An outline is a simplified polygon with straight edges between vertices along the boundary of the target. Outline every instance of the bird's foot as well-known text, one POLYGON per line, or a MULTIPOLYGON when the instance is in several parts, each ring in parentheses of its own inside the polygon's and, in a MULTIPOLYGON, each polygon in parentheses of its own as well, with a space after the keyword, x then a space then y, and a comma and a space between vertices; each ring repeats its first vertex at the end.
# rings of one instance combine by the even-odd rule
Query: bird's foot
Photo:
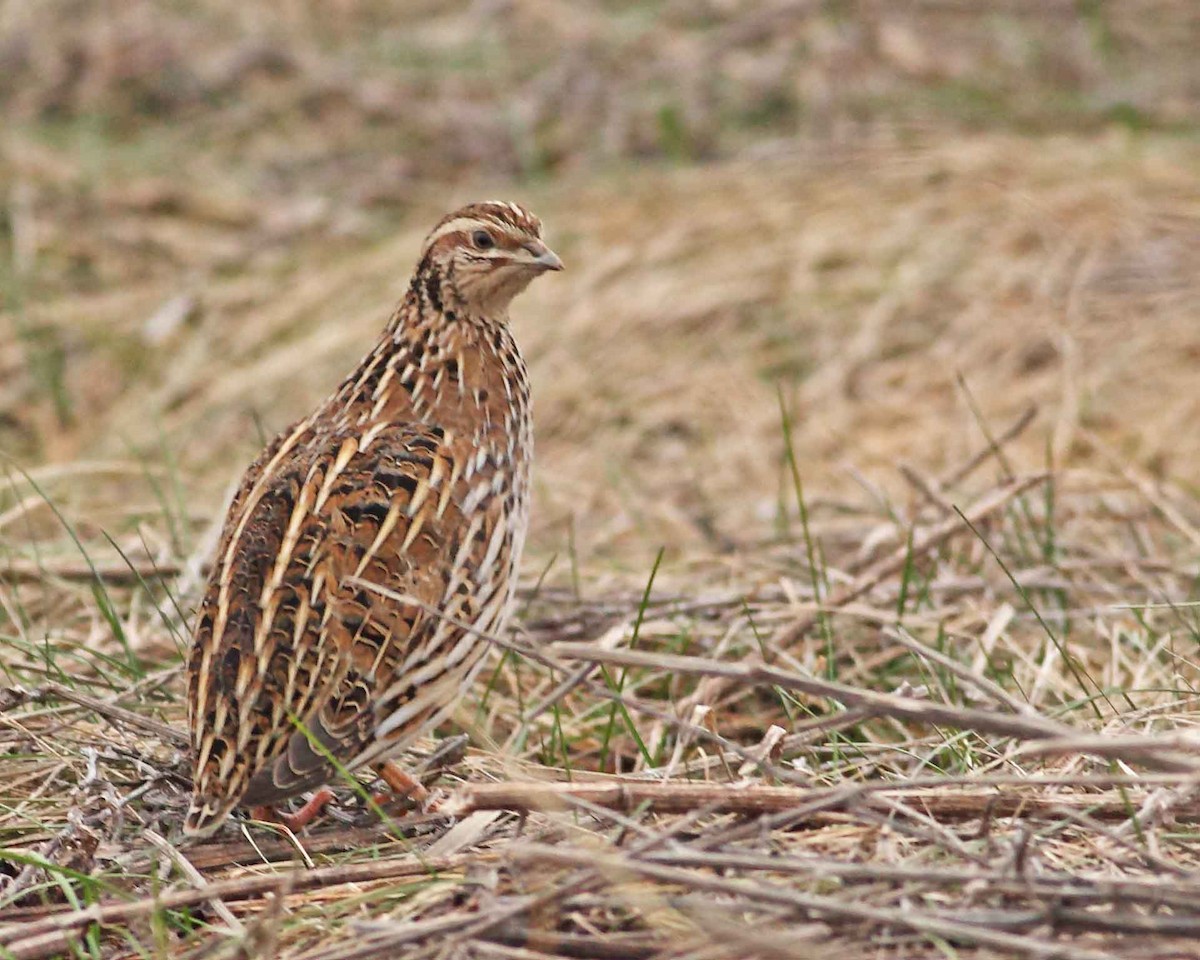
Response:
POLYGON ((254 807, 250 812, 254 819, 280 824, 295 833, 302 829, 318 816, 334 797, 333 791, 327 787, 321 787, 296 813, 281 813, 271 806, 254 807))
POLYGON ((372 795, 373 803, 380 806, 398 799, 409 801, 425 812, 434 812, 438 801, 421 782, 405 771, 393 761, 386 761, 375 768, 377 774, 386 783, 387 788, 372 795))

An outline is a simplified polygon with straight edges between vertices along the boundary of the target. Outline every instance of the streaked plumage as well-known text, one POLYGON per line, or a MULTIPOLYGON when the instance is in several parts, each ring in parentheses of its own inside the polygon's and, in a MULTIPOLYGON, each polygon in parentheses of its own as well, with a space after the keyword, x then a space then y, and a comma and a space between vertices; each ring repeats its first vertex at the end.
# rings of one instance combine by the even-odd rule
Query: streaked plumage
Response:
POLYGON ((489 633, 505 626, 528 520, 532 432, 526 368, 508 327, 507 305, 536 275, 562 266, 540 239, 541 222, 515 204, 492 202, 467 206, 442 220, 427 238, 412 283, 375 347, 326 402, 277 437, 248 470, 229 510, 197 621, 189 663, 189 720, 195 765, 194 792, 184 831, 199 836, 215 830, 237 805, 271 805, 337 778, 335 763, 351 770, 387 760, 448 713, 482 662, 488 643, 461 624, 489 633))

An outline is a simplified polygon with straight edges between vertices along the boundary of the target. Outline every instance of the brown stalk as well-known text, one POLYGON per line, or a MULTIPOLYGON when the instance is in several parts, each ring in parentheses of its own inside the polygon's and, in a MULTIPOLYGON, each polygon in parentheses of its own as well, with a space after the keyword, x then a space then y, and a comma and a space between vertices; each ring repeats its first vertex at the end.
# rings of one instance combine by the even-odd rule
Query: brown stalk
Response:
MULTIPOLYGON (((1100 821, 1125 821, 1130 815, 1128 804, 1119 795, 1046 797, 1020 790, 952 793, 942 788, 877 790, 846 788, 806 788, 749 784, 675 782, 654 784, 625 778, 612 783, 552 783, 531 781, 470 784, 457 791, 443 806, 445 812, 458 816, 481 810, 560 811, 579 803, 631 813, 640 810, 662 814, 675 814, 699 810, 755 816, 793 810, 815 802, 824 806, 796 825, 810 827, 845 822, 845 814, 832 812, 864 805, 887 813, 891 803, 898 800, 935 819, 954 822, 978 819, 985 816, 1045 819, 1083 812, 1100 821)), ((1172 810, 1176 821, 1186 823, 1200 822, 1200 801, 1190 801, 1172 810)))
POLYGON ((0 568, 0 581, 15 584, 44 582, 48 579, 57 579, 70 582, 90 582, 97 579, 105 584, 115 586, 135 586, 140 583, 178 575, 183 569, 183 564, 170 560, 157 561, 153 563, 128 565, 106 565, 96 564, 94 568, 84 561, 47 561, 37 562, 11 557, 0 568))
POLYGON ((49 697, 74 703, 118 725, 139 730, 159 738, 162 742, 178 746, 187 746, 189 737, 184 730, 156 720, 141 714, 55 683, 49 682, 39 686, 34 698, 41 699, 49 697))
POLYGON ((765 664, 727 663, 703 658, 629 650, 598 650, 587 644, 551 644, 549 652, 560 659, 598 662, 719 678, 727 682, 782 687, 818 697, 829 697, 846 705, 867 708, 880 715, 930 725, 945 725, 1023 740, 1040 741, 1039 751, 1047 753, 1079 752, 1081 746, 1153 768, 1181 772, 1200 771, 1200 762, 1187 757, 1189 742, 1181 738, 1129 737, 1115 741, 1110 737, 1088 737, 1068 726, 1039 716, 1006 714, 934 703, 811 678, 765 664))

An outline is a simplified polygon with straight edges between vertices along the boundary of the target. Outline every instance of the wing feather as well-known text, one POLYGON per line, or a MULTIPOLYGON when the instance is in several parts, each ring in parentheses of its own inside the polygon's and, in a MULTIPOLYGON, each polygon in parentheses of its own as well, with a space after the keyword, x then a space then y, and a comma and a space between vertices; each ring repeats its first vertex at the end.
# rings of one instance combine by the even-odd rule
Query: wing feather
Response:
POLYGON ((349 432, 318 438, 293 435, 272 445, 248 473, 227 520, 228 530, 202 603, 193 645, 189 697, 197 774, 187 828, 195 834, 219 823, 235 805, 274 803, 333 779, 338 764, 358 763, 375 739, 380 709, 396 710, 417 696, 395 683, 395 668, 414 661, 414 651, 437 638, 443 621, 427 612, 445 601, 459 545, 451 532, 464 526, 455 496, 447 509, 441 485, 451 482, 453 457, 442 430, 408 423, 382 429, 364 451, 349 432), (355 577, 417 599, 415 604, 398 603, 355 584, 355 577))

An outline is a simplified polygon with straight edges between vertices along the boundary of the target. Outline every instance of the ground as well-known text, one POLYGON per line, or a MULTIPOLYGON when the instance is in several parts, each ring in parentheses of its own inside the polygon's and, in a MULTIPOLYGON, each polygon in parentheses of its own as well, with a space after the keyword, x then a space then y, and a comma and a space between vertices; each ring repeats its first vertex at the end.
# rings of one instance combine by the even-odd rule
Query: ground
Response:
POLYGON ((398 956, 559 957, 1154 957, 1199 955, 1194 726, 1199 563, 1200 156, 1193 61, 1200 23, 1190 3, 965 4, 615 3, 287 4, 186 0, 174 3, 0 5, 0 233, 0 956, 365 958, 398 956), (456 715, 410 758, 443 799, 437 811, 374 810, 349 783, 326 818, 294 838, 265 823, 237 823, 206 843, 178 842, 189 782, 179 659, 229 487, 269 435, 320 401, 367 347, 403 288, 425 230, 450 206, 494 195, 534 208, 568 270, 537 282, 513 309, 536 395, 536 499, 517 628, 456 715))

